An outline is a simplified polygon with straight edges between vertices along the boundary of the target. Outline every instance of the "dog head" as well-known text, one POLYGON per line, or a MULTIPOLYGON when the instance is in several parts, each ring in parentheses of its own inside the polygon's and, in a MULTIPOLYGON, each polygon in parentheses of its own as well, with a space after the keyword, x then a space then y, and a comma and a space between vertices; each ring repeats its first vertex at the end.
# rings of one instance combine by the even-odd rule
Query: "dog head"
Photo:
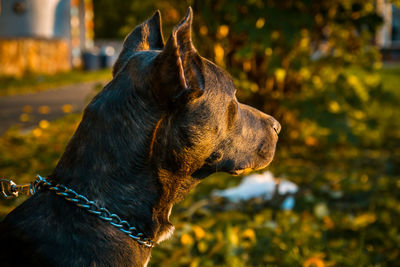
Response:
POLYGON ((223 171, 238 174, 247 169, 260 169, 265 167, 272 161, 280 129, 280 125, 274 118, 246 105, 239 103, 235 96, 236 88, 230 75, 225 71, 208 60, 200 56, 193 45, 191 35, 192 11, 190 7, 185 17, 173 30, 165 45, 161 30, 161 20, 159 12, 133 30, 125 40, 123 49, 113 69, 115 78, 126 76, 134 83, 138 93, 148 105, 161 114, 152 133, 148 153, 152 163, 157 164, 158 170, 165 170, 175 175, 203 178, 214 172, 223 171))

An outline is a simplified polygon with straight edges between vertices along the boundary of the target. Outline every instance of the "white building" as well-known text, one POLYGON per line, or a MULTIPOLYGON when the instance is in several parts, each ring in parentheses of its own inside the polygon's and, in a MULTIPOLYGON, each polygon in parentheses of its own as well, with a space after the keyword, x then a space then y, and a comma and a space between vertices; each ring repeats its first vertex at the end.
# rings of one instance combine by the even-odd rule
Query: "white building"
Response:
POLYGON ((382 16, 384 20, 382 27, 378 31, 376 35, 376 43, 381 50, 384 61, 389 61, 400 62, 400 9, 386 0, 377 0, 376 7, 378 14, 382 16))
POLYGON ((52 73, 69 70, 72 66, 75 67, 80 65, 82 51, 93 47, 93 15, 92 0, 0 0, 0 75, 13 76, 21 76, 27 73, 52 73))

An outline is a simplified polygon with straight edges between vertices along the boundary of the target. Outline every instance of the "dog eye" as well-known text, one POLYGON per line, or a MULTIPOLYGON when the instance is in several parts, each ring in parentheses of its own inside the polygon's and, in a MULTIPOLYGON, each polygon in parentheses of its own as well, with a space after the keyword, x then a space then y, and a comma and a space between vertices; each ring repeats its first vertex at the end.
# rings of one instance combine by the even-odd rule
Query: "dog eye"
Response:
POLYGON ((229 104, 227 110, 227 126, 229 130, 232 126, 236 116, 237 112, 237 104, 233 99, 229 104))

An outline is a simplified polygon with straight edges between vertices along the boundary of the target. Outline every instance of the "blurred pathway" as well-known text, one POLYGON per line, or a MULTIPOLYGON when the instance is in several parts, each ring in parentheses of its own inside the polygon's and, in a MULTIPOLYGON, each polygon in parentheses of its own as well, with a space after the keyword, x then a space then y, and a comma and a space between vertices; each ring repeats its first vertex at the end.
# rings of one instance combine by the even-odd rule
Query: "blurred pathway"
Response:
POLYGON ((94 88, 99 84, 105 84, 100 82, 99 81, 77 84, 63 86, 57 89, 30 94, 0 97, 0 135, 4 134, 9 127, 15 125, 20 125, 24 128, 31 128, 37 125, 42 120, 50 121, 63 116, 67 113, 76 112, 81 112, 91 97, 93 97, 94 88))

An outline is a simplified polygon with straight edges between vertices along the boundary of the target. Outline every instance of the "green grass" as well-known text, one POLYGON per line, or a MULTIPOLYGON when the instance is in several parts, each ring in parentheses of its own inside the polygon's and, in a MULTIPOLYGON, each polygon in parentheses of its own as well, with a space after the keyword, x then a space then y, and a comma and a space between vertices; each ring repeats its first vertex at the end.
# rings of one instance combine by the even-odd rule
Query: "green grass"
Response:
POLYGON ((381 76, 382 81, 384 89, 387 91, 389 91, 398 96, 400 96, 400 91, 399 87, 400 83, 400 64, 397 65, 388 67, 385 67, 378 72, 381 76))
POLYGON ((102 70, 89 72, 77 70, 50 75, 36 75, 32 74, 25 76, 21 78, 7 77, 0 77, 0 96, 5 96, 21 94, 38 92, 56 88, 60 86, 77 83, 87 82, 94 81, 99 81, 111 79, 111 69, 106 69, 102 70))
MULTIPOLYGON (((377 74, 380 76, 380 80, 385 91, 400 95, 400 90, 398 90, 399 86, 400 78, 400 64, 392 64, 390 65, 384 65, 381 69, 373 71, 368 74, 377 74)), ((349 69, 348 68, 347 72, 355 75, 359 77, 365 77, 368 73, 364 70, 358 67, 353 67, 349 69)))

